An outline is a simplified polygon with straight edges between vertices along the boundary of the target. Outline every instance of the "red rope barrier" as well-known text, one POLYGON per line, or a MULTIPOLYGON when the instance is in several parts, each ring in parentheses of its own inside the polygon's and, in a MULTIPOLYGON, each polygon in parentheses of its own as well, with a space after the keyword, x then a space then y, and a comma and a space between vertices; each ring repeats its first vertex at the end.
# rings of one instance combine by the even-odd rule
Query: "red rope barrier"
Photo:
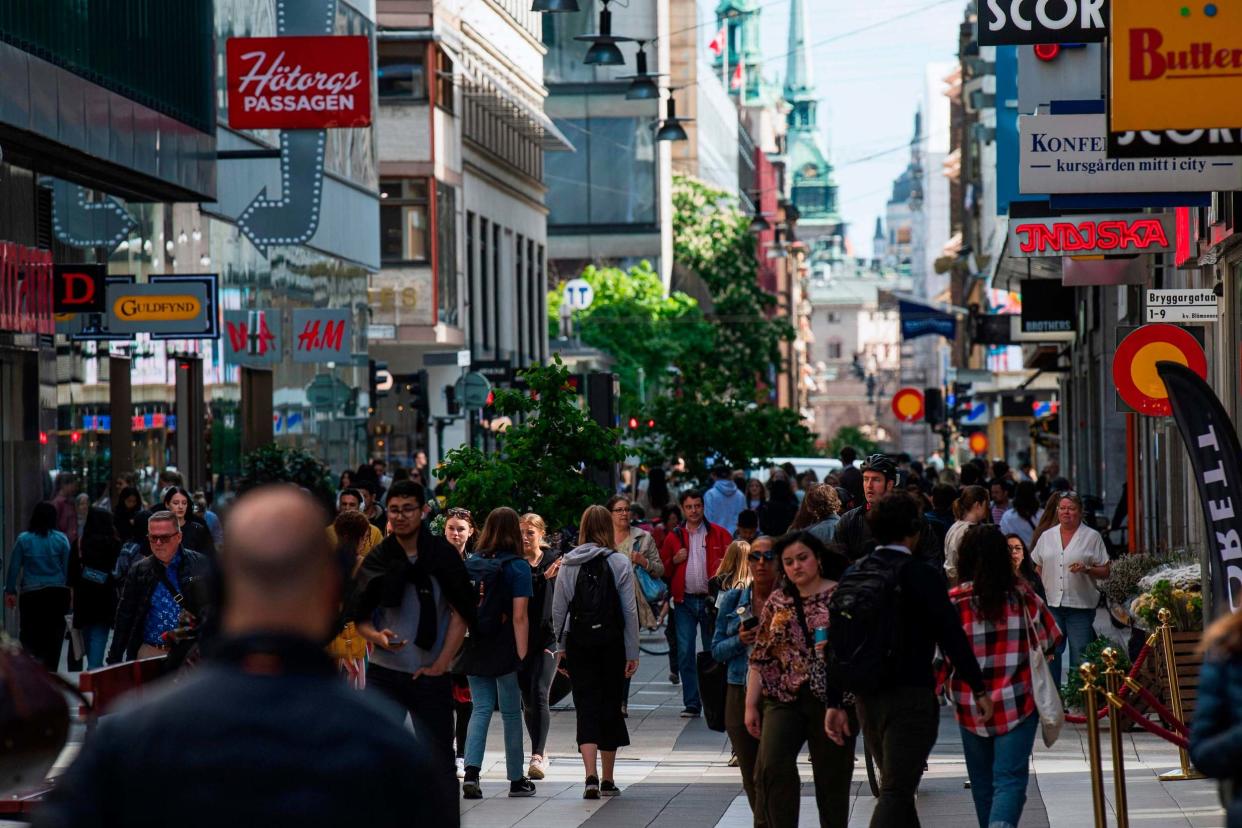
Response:
POLYGON ((1171 725, 1172 729, 1183 736, 1189 737, 1189 728, 1177 718, 1175 714, 1147 689, 1136 684, 1135 689, 1143 700, 1150 706, 1155 709, 1158 715, 1171 725))
MULTIPOLYGON (((1145 644, 1136 658, 1126 678, 1133 680, 1136 676, 1152 650, 1152 644, 1145 644)), ((1066 722, 1076 724, 1085 724, 1088 716, 1066 713, 1065 718, 1066 722)), ((1096 719, 1101 720, 1107 715, 1107 703, 1096 712, 1096 719)), ((1119 696, 1123 698, 1129 689, 1129 684, 1121 688, 1119 696)))
POLYGON ((1188 750, 1189 746, 1188 740, 1183 736, 1173 732, 1149 720, 1127 702, 1121 699, 1117 699, 1116 705, 1120 711, 1133 721, 1149 732, 1180 748, 1188 750))

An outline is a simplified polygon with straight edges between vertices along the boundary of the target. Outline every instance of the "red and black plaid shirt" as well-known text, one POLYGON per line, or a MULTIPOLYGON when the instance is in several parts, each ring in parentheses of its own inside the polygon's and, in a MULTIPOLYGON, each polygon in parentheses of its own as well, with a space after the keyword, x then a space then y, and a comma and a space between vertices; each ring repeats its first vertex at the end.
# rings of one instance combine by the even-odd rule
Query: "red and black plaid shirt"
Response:
POLYGON ((1021 584, 1017 594, 1010 597, 1002 619, 994 622, 983 617, 969 581, 951 590, 950 599, 955 606, 984 676, 985 685, 994 703, 994 713, 991 719, 983 721, 974 702, 971 688, 953 674, 949 686, 960 726, 982 737, 1000 736, 1037 711, 1031 689, 1030 649, 1036 649, 1029 641, 1029 629, 1034 630, 1038 650, 1051 656, 1064 637, 1045 603, 1029 588, 1021 584))

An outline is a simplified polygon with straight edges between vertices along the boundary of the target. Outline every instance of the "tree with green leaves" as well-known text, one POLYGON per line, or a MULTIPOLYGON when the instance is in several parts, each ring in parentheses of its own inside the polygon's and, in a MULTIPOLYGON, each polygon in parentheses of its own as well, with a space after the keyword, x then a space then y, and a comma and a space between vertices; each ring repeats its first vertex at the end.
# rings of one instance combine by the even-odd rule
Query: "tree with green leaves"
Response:
POLYGON ((879 444, 869 438, 856 426, 841 426, 835 436, 828 441, 825 448, 825 455, 835 458, 845 446, 853 446, 862 456, 866 457, 879 451, 879 444))
POLYGON ((553 528, 577 525, 583 510, 589 505, 602 503, 611 493, 591 476, 621 461, 626 455, 619 442, 619 431, 598 425, 579 405, 575 389, 570 384, 568 370, 557 355, 549 366, 534 366, 522 372, 528 390, 496 390, 494 406, 498 415, 512 418, 513 424, 499 434, 499 450, 487 454, 470 445, 451 450, 437 473, 438 479, 455 482, 448 496, 449 505, 466 507, 483 519, 492 509, 506 505, 521 512, 536 511, 553 528))

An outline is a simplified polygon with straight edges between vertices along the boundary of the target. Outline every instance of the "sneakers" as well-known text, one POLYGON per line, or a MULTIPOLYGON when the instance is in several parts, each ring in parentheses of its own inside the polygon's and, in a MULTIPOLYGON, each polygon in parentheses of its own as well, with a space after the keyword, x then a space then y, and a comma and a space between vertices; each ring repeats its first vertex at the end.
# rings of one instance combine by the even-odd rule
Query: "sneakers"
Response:
POLYGON ((612 780, 604 780, 600 785, 600 792, 603 797, 613 797, 618 796, 621 792, 612 780))
POLYGON ((738 757, 735 752, 731 757, 728 763, 728 767, 739 767, 739 761, 738 757))
POLYGON ((621 708, 621 712, 622 718, 628 718, 628 704, 623 704, 621 708))
POLYGON ((464 770, 464 776, 462 786, 462 790, 463 798, 469 800, 483 799, 479 777, 481 769, 473 767, 466 767, 464 770))
POLYGON ((698 718, 700 715, 700 710, 692 707, 686 707, 681 711, 680 716, 682 718, 698 718))
POLYGON ((456 779, 463 779, 465 774, 464 757, 457 757, 455 761, 456 769, 456 779))
POLYGON ((545 772, 547 765, 547 761, 543 756, 533 756, 528 767, 527 777, 532 780, 543 780, 545 777, 545 772))
POLYGON ((527 778, 522 779, 511 782, 508 797, 513 798, 530 797, 535 795, 536 791, 536 787, 531 780, 527 778))
POLYGON ((675 672, 669 672, 669 682, 673 685, 680 685, 680 679, 679 675, 675 672))
POLYGON ((599 800, 601 791, 600 783, 597 776, 588 776, 585 781, 585 785, 583 798, 586 800, 599 800))

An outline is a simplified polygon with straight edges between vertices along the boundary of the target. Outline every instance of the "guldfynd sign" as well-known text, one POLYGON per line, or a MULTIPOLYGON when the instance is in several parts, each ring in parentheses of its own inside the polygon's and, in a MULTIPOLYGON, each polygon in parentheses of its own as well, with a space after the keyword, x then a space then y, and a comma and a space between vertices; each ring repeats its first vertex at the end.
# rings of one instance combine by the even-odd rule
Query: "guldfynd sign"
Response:
POLYGON ((370 44, 366 36, 307 36, 299 37, 230 38, 227 43, 228 126, 238 129, 313 129, 368 126, 371 122, 370 44))

